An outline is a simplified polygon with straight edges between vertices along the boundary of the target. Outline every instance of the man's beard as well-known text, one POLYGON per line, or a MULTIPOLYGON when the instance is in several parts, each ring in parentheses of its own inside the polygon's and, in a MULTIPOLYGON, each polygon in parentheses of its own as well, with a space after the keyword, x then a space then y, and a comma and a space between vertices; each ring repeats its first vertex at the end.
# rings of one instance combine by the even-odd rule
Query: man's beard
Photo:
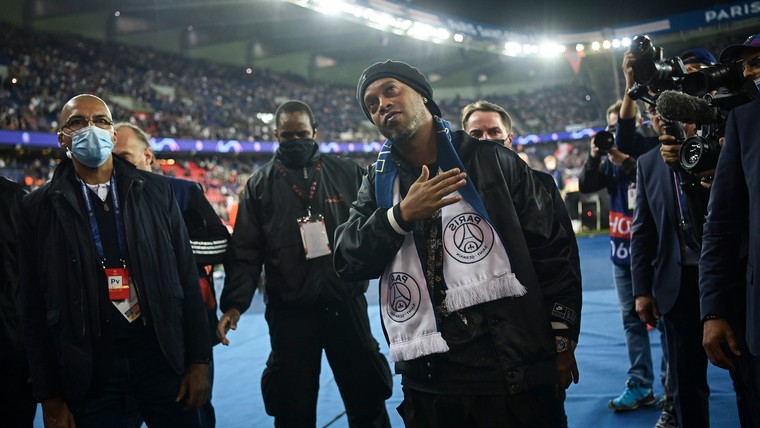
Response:
MULTIPOLYGON (((405 127, 386 130, 383 135, 395 144, 400 145, 404 145, 410 141, 414 137, 421 127, 423 122, 424 114, 418 110, 415 110, 413 115, 411 115, 409 124, 405 127)), ((422 106, 423 110, 426 107, 422 106)))
POLYGON ((382 133, 385 137, 395 144, 400 145, 404 145, 409 142, 416 133, 417 132, 417 128, 408 127, 404 129, 397 129, 388 131, 387 133, 382 133))

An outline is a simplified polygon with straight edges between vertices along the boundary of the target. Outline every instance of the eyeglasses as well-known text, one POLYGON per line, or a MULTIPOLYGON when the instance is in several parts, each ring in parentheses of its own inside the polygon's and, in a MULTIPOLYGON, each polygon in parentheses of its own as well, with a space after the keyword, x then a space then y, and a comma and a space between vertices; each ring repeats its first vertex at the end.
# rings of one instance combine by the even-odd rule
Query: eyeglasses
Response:
POLYGON ((79 116, 71 117, 61 128, 70 132, 74 132, 84 128, 90 123, 102 129, 108 129, 113 126, 113 121, 106 116, 96 116, 91 118, 87 118, 79 116))

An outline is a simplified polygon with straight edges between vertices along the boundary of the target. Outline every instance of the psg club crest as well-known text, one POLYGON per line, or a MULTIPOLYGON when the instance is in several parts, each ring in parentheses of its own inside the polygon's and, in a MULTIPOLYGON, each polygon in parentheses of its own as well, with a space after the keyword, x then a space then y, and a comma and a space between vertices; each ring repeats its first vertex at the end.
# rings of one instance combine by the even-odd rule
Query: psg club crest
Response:
POLYGON ((402 272, 394 272, 390 274, 388 283, 389 291, 387 298, 388 299, 387 312, 390 318, 396 322, 402 323, 408 320, 414 316, 419 308, 420 304, 420 288, 416 280, 407 274, 402 272))
POLYGON ((481 260, 488 255, 493 246, 494 235, 491 227, 482 216, 476 213, 466 213, 455 216, 444 228, 443 233, 443 245, 449 255, 456 260, 462 263, 469 264, 477 262, 481 260))

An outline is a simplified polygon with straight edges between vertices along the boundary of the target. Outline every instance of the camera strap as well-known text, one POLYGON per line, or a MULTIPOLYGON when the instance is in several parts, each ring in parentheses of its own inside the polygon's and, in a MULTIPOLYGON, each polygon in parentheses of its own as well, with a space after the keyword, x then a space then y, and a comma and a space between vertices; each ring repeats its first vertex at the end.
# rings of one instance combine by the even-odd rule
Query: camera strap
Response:
POLYGON ((695 237, 692 219, 688 207, 687 197, 681 186, 681 182, 677 172, 672 171, 674 187, 679 218, 679 227, 683 242, 689 249, 697 253, 697 255, 700 254, 700 246, 695 237))

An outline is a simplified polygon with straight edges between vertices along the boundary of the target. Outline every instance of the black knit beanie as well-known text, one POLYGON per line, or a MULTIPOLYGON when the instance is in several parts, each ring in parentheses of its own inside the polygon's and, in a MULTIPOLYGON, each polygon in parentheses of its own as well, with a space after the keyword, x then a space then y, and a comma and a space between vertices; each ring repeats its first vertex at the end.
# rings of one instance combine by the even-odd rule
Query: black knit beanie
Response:
POLYGON ((433 90, 430 84, 423 74, 416 68, 406 63, 399 61, 394 61, 389 59, 384 62, 379 62, 370 66, 363 71, 357 85, 356 98, 368 119, 372 121, 371 116, 363 101, 363 96, 366 89, 372 82, 382 78, 394 78, 406 84, 428 99, 426 105, 429 111, 435 116, 441 117, 441 111, 433 99, 433 90))

